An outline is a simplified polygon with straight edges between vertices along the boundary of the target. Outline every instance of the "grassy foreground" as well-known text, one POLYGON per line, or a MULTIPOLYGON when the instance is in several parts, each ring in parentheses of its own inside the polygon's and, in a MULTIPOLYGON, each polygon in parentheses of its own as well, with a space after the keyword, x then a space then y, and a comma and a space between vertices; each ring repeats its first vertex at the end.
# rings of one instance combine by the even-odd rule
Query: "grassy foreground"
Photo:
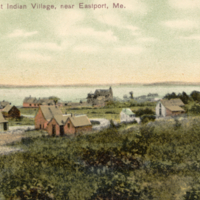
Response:
POLYGON ((61 137, 56 138, 44 136, 32 137, 35 133, 30 131, 30 137, 25 137, 18 145, 25 151, 0 157, 0 190, 6 199, 40 199, 99 200, 123 200, 167 199, 171 200, 182 199, 187 200, 200 199, 200 154, 199 150, 200 142, 200 118, 195 118, 179 120, 152 122, 145 125, 141 125, 139 129, 123 131, 119 131, 114 128, 94 134, 82 135, 73 138, 61 137))

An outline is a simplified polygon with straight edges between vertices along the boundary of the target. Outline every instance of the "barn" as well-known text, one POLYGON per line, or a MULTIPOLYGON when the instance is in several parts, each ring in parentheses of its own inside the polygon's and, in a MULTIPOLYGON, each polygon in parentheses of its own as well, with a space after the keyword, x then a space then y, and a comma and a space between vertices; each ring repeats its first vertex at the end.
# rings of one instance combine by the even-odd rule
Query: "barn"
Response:
POLYGON ((2 111, 3 116, 6 118, 20 118, 20 110, 15 106, 11 106, 9 103, 2 111))
POLYGON ((62 113, 58 106, 40 106, 38 111, 35 117, 35 129, 46 129, 48 122, 51 121, 52 118, 57 115, 62 115, 62 113))
POLYGON ((0 113, 0 131, 7 131, 8 129, 8 121, 4 119, 4 118, 1 112, 0 113))
POLYGON ((182 107, 184 106, 184 103, 180 100, 182 99, 174 99, 166 100, 168 99, 163 99, 159 101, 156 106, 156 117, 158 118, 162 117, 175 116, 180 115, 185 113, 185 111, 182 107))

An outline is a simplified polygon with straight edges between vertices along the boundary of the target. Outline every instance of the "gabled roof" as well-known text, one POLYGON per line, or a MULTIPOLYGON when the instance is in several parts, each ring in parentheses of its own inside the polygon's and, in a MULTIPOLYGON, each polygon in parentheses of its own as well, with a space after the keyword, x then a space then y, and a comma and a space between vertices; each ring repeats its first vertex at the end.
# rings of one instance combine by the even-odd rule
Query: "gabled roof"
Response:
POLYGON ((177 99, 179 98, 175 99, 166 100, 168 99, 162 99, 161 102, 165 107, 168 106, 184 106, 184 103, 180 100, 182 99, 177 99))
POLYGON ((6 101, 1 101, 0 104, 2 108, 4 108, 8 105, 10 105, 10 102, 6 101))
POLYGON ((5 120, 2 114, 2 112, 0 112, 0 123, 8 122, 9 121, 5 120))
POLYGON ((37 103, 37 99, 34 97, 26 97, 23 102, 24 103, 37 103))
POLYGON ((71 115, 70 114, 68 115, 56 115, 53 117, 60 126, 62 125, 66 125, 65 124, 67 120, 71 115))
POLYGON ((53 117, 57 115, 61 115, 62 117, 62 113, 61 110, 57 107, 59 106, 40 106, 40 108, 43 114, 44 118, 48 121, 50 121, 53 117))
POLYGON ((11 110, 13 106, 12 107, 9 103, 3 110, 3 112, 7 112, 7 113, 11 110))
POLYGON ((87 126, 92 125, 90 121, 86 115, 81 115, 83 116, 75 116, 69 117, 69 118, 74 126, 75 127, 87 126))
POLYGON ((178 106, 167 106, 165 107, 171 111, 183 111, 185 110, 178 106))
POLYGON ((132 109, 127 108, 123 108, 121 112, 125 113, 127 115, 136 115, 130 110, 132 109))

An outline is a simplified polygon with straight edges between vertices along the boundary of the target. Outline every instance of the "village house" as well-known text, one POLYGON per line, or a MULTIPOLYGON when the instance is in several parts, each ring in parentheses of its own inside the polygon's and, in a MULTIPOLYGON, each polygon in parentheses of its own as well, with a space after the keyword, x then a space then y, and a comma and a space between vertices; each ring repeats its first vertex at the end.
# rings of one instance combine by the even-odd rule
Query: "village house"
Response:
POLYGON ((174 99, 166 100, 168 99, 163 99, 158 102, 156 106, 156 116, 157 118, 161 117, 174 116, 180 115, 185 113, 185 111, 182 107, 184 106, 184 104, 181 100, 181 99, 176 98, 178 99, 174 99))
POLYGON ((34 108, 39 106, 37 104, 37 99, 34 97, 29 96, 31 97, 26 97, 23 102, 23 107, 27 108, 34 107, 34 108))
POLYGON ((35 129, 46 129, 48 123, 54 116, 58 115, 62 115, 62 113, 58 106, 40 106, 38 111, 35 117, 35 129))
POLYGON ((120 113, 120 121, 123 122, 127 122, 127 123, 135 121, 135 114, 130 110, 132 109, 127 108, 123 108, 121 112, 120 113))
POLYGON ((4 119, 4 118, 1 112, 0 113, 0 131, 7 131, 8 129, 8 121, 4 119))
POLYGON ((15 106, 11 106, 13 105, 8 104, 2 111, 3 116, 6 118, 20 118, 20 110, 15 106))
POLYGON ((55 115, 52 119, 48 124, 46 129, 49 134, 49 135, 54 136, 73 135, 75 135, 79 133, 92 130, 92 125, 89 119, 88 119, 86 115, 77 116, 71 115, 55 115))
POLYGON ((55 105, 54 101, 52 99, 46 98, 42 98, 36 99, 38 98, 34 97, 29 96, 31 97, 26 97, 23 102, 23 107, 28 108, 32 108, 30 107, 35 108, 36 108, 42 105, 46 105, 50 106, 51 105, 55 105))
POLYGON ((98 89, 96 90, 94 94, 93 93, 89 93, 87 97, 87 103, 89 104, 93 104, 91 105, 101 107, 105 106, 106 102, 114 100, 113 99, 113 94, 111 86, 108 90, 98 89))
POLYGON ((0 102, 0 108, 1 110, 4 109, 7 105, 11 105, 11 103, 7 101, 4 100, 0 102))

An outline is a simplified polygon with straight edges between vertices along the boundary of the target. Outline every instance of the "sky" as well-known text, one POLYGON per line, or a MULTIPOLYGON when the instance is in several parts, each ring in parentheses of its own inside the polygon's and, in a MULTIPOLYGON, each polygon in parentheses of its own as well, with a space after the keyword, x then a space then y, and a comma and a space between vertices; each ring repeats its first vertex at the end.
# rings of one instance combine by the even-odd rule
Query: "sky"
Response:
POLYGON ((33 0, 29 2, 26 0, 0 0, 0 84, 17 85, 62 85, 85 84, 150 83, 169 81, 200 82, 200 0, 125 0, 121 1, 101 0, 86 0, 82 1, 74 0, 58 0, 42 0, 44 1, 33 0), (106 4, 106 8, 93 9, 79 8, 79 3, 84 3, 83 5, 100 4, 106 4), (33 9, 31 4, 37 3, 45 5, 54 5, 56 9, 47 10, 45 9, 33 9), (12 5, 26 5, 28 9, 7 9, 7 4, 12 5), (74 5, 73 9, 61 9, 60 5, 74 5), (113 8, 113 3, 123 4, 124 8, 113 8))

